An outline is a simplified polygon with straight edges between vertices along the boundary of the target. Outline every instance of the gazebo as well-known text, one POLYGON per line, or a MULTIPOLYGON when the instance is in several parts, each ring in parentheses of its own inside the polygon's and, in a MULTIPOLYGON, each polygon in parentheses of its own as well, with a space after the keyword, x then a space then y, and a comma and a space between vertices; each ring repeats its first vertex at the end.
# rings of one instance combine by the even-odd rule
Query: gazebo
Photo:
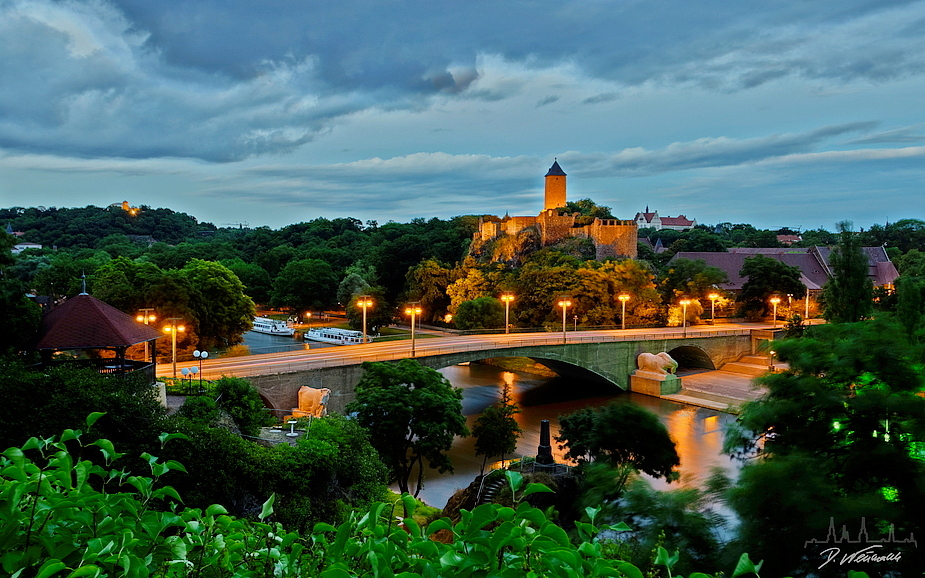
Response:
POLYGON ((154 384, 156 356, 155 340, 162 335, 155 329, 138 322, 129 315, 85 293, 81 293, 48 312, 43 318, 36 347, 40 354, 42 367, 65 364, 83 367, 93 367, 103 374, 126 375, 138 373, 144 375, 147 383, 154 384), (114 356, 89 359, 59 360, 51 359, 55 352, 69 350, 104 350, 114 352, 114 356), (130 346, 147 342, 150 358, 140 361, 125 359, 126 351, 130 346))

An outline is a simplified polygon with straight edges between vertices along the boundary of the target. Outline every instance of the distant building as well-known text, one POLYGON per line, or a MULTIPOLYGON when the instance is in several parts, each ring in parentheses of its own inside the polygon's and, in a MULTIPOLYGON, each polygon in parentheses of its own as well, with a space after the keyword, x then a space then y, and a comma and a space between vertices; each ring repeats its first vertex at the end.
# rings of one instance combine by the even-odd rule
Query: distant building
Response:
POLYGON ((11 251, 13 255, 18 255, 23 251, 27 249, 42 249, 43 245, 37 243, 27 242, 19 242, 14 245, 11 251))
POLYGON ((659 216, 657 211, 650 212, 647 205, 645 212, 637 213, 634 219, 639 228, 652 228, 656 230, 668 229, 671 230, 684 231, 692 229, 696 226, 696 220, 688 219, 684 214, 677 217, 663 217, 659 216))
MULTIPOLYGON (((739 275, 746 258, 759 255, 777 260, 787 265, 798 267, 801 272, 801 281, 811 293, 819 292, 832 275, 830 259, 832 248, 816 246, 807 248, 731 248, 726 252, 677 252, 672 259, 703 260, 707 265, 719 268, 727 274, 730 282, 719 285, 721 289, 738 293, 747 280, 739 275)), ((868 258, 869 277, 875 287, 892 288, 899 274, 883 247, 865 247, 861 249, 868 258)))
POLYGON ((801 241, 802 239, 800 235, 791 235, 793 234, 784 235, 780 234, 776 236, 778 242, 788 247, 792 245, 793 243, 801 241))
POLYGON ((589 224, 582 225, 577 223, 578 214, 568 215, 560 215, 557 209, 566 205, 566 174, 555 160, 545 176, 544 209, 537 217, 525 216, 506 217, 486 216, 480 218, 479 229, 474 235, 474 242, 479 245, 507 235, 512 237, 529 227, 537 227, 542 246, 551 245, 570 237, 588 238, 595 244, 595 257, 600 260, 610 257, 628 257, 635 258, 637 254, 637 226, 633 220, 604 219, 596 218, 589 224))

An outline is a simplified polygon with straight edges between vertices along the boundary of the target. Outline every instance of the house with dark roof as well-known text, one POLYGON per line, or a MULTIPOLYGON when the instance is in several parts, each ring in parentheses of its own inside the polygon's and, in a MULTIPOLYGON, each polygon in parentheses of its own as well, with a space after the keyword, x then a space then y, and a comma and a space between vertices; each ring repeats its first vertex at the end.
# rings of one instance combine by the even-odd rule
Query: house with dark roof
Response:
MULTIPOLYGON (((702 260, 709 266, 717 267, 726 273, 729 279, 727 283, 721 284, 720 288, 732 292, 739 292, 747 279, 739 275, 746 258, 759 255, 777 260, 785 264, 796 267, 801 271, 801 281, 811 294, 819 292, 832 274, 830 262, 831 248, 818 246, 806 248, 731 248, 726 252, 677 252, 669 263, 677 259, 702 260)), ((868 260, 870 278, 875 287, 883 287, 892 288, 899 274, 883 247, 865 247, 863 250, 868 260)))
POLYGON ((668 229, 671 230, 684 231, 692 229, 696 226, 696 219, 688 219, 684 214, 677 217, 660 217, 657 211, 650 211, 647 205, 645 212, 637 213, 634 219, 639 228, 652 228, 656 230, 668 229))

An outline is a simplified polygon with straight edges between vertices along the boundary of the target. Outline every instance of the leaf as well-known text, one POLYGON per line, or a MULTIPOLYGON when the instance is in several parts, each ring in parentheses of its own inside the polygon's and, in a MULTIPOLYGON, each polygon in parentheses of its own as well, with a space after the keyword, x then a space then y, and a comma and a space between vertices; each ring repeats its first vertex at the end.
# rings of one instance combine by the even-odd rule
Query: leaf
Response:
POLYGON ((426 535, 430 536, 441 530, 448 530, 452 532, 453 528, 451 523, 449 519, 445 517, 434 521, 429 524, 426 529, 426 535))
POLYGON ((262 521, 274 513, 273 506, 277 495, 274 492, 263 504, 259 518, 262 521))
POLYGON ((169 441, 176 439, 189 439, 185 434, 181 433, 161 433, 158 437, 162 447, 169 441))
POLYGON ((591 524, 594 524, 594 521, 597 515, 601 510, 601 507, 595 508, 590 506, 585 508, 585 512, 587 515, 591 524))
POLYGON ((534 493, 554 493, 554 491, 545 485, 540 483, 530 483, 522 495, 522 499, 534 493))
POLYGON ((66 564, 57 559, 49 559, 41 566, 35 578, 47 578, 66 568, 66 564))
POLYGON ((643 573, 634 565, 628 562, 620 562, 616 567, 616 569, 624 574, 628 578, 643 578, 643 573))
POLYGON ((89 564, 91 565, 84 565, 70 573, 67 578, 76 578, 84 576, 97 576, 101 574, 101 569, 95 565, 89 564))
POLYGON ((515 493, 519 490, 523 483, 523 476, 518 472, 514 471, 506 470, 505 475, 512 492, 515 493))
POLYGON ((106 415, 106 412, 92 412, 87 416, 86 421, 86 426, 89 430, 102 416, 106 415))
POLYGON ((219 515, 228 514, 228 510, 223 506, 219 504, 212 504, 206 508, 206 512, 205 512, 207 516, 214 516, 219 515))
POLYGON ((78 430, 69 429, 65 429, 62 433, 59 439, 60 442, 65 442, 80 438, 81 432, 78 430))
POLYGON ((758 563, 757 565, 751 561, 747 553, 742 553, 738 562, 732 575, 732 578, 736 578, 736 577, 744 574, 753 573, 757 575, 764 561, 758 563))

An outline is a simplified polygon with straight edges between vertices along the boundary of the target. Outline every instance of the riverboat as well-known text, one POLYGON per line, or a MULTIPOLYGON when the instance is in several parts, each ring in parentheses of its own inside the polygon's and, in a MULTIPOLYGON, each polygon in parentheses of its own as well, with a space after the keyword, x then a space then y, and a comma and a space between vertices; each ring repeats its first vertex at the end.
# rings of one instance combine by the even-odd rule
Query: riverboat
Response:
POLYGON ((363 343, 363 332, 337 328, 323 327, 310 329, 305 335, 305 339, 309 340, 342 345, 358 344, 363 343))
POLYGON ((271 335, 289 336, 290 337, 294 335, 295 329, 289 326, 286 321, 272 319, 267 317, 254 317, 252 331, 259 333, 271 335))

